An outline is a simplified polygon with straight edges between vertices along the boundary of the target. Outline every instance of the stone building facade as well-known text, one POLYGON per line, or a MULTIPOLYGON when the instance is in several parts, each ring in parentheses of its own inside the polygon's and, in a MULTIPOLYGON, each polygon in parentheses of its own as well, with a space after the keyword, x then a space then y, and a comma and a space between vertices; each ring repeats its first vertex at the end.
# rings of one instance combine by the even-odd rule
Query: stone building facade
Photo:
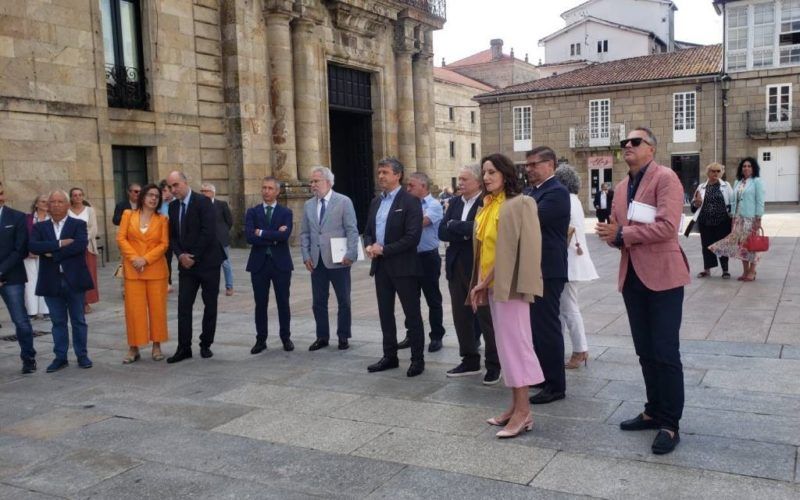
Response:
POLYGON ((720 70, 722 62, 722 46, 709 46, 668 53, 597 64, 558 75, 476 96, 481 106, 481 139, 484 152, 498 151, 508 155, 520 165, 524 164, 525 152, 539 145, 548 145, 554 149, 562 161, 575 166, 582 180, 580 197, 587 211, 592 209, 592 196, 602 182, 618 183, 627 172, 619 142, 631 128, 642 125, 652 128, 659 141, 656 160, 675 169, 681 177, 687 192, 691 192, 705 174, 703 166, 722 157, 722 118, 720 70))
POLYGON ((128 181, 157 181, 174 169, 185 171, 196 190, 201 182, 214 182, 219 196, 228 200, 239 222, 246 207, 260 201, 260 178, 271 174, 286 182, 284 201, 297 209, 308 195, 307 183, 310 167, 329 164, 338 176, 337 189, 355 198, 361 224, 374 190, 374 164, 380 156, 397 156, 410 171, 435 169, 434 97, 432 31, 444 26, 444 0, 58 0, 29 0, 23 3, 0 1, 0 172, 11 205, 27 210, 36 195, 54 188, 82 187, 97 209, 106 248, 115 249, 111 214, 128 181))
POLYGON ((501 88, 530 81, 540 77, 540 73, 537 67, 529 63, 527 53, 524 60, 515 57, 513 47, 508 55, 502 51, 504 43, 502 39, 492 39, 490 43, 490 48, 467 57, 447 64, 442 63, 442 67, 483 83, 495 88, 501 88))

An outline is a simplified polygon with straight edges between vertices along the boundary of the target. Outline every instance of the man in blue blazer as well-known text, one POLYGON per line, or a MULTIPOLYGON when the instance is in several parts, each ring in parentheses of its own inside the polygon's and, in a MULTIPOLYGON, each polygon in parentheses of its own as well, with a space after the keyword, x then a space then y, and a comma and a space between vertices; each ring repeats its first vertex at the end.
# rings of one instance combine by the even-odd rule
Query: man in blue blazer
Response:
POLYGON ((5 205, 5 190, 0 182, 0 295, 5 303, 16 329, 16 335, 20 348, 20 355, 22 362, 22 373, 27 374, 36 371, 35 351, 33 343, 33 333, 29 317, 25 305, 25 285, 27 278, 24 261, 28 251, 28 233, 25 214, 5 205))
POLYGON ((69 345, 68 319, 72 327, 72 344, 80 368, 92 368, 92 363, 87 354, 87 339, 88 329, 84 313, 84 296, 86 291, 94 288, 94 284, 86 263, 85 254, 88 244, 88 234, 86 222, 78 219, 67 217, 69 198, 66 192, 57 189, 49 195, 48 204, 51 220, 39 222, 33 226, 29 244, 29 252, 40 256, 36 295, 43 296, 50 312, 55 358, 46 371, 50 373, 60 370, 68 366, 67 352, 69 345))
POLYGON ((536 200, 542 238, 542 253, 541 264, 544 287, 543 297, 536 297, 535 302, 531 304, 531 321, 534 348, 543 370, 545 381, 541 391, 529 399, 532 404, 544 404, 564 398, 566 386, 564 362, 564 340, 559 317, 560 297, 568 277, 567 266, 567 237, 570 215, 570 204, 569 191, 553 177, 558 160, 555 153, 550 147, 540 146, 526 153, 526 171, 530 187, 526 188, 525 193, 536 200))
POLYGON ((292 210, 277 203, 277 198, 281 188, 280 180, 270 176, 263 179, 261 189, 263 202, 247 210, 245 220, 245 237, 252 246, 246 269, 251 275, 255 305, 256 342, 251 350, 251 354, 258 354, 267 348, 266 341, 268 334, 268 319, 267 312, 270 285, 274 286, 274 290, 279 319, 279 334, 285 351, 293 351, 294 345, 290 338, 290 285, 293 266, 288 243, 292 230, 292 210))

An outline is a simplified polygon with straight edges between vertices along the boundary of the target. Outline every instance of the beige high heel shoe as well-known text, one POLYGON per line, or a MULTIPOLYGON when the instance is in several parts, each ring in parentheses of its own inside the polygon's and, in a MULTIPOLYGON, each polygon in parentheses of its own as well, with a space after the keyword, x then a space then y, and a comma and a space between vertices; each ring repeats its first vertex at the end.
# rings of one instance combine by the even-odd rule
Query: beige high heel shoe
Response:
POLYGON ((486 421, 489 425, 496 426, 506 426, 510 419, 510 416, 504 419, 501 417, 494 417, 487 420, 486 421))
POLYGON ((565 369, 578 369, 582 361, 585 367, 588 366, 588 350, 583 352, 573 352, 569 360, 565 365, 565 369))
POLYGON ((522 433, 530 431, 533 429, 533 420, 531 419, 526 421, 519 427, 515 429, 508 429, 508 425, 507 427, 496 433, 496 437, 503 439, 508 438, 512 438, 516 437, 522 433))

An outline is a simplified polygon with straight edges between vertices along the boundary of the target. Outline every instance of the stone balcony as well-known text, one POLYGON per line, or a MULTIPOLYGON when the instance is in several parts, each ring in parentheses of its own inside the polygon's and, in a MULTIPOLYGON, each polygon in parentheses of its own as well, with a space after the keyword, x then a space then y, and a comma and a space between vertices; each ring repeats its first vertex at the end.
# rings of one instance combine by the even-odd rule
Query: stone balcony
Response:
POLYGON ((746 133, 749 138, 756 139, 795 138, 800 137, 800 117, 796 116, 792 116, 791 112, 781 111, 780 121, 767 121, 767 114, 765 110, 745 111, 744 116, 746 127, 746 133))
POLYGON ((570 148, 575 150, 602 149, 620 149, 619 143, 626 135, 625 123, 610 123, 607 130, 587 125, 589 124, 571 127, 569 133, 569 140, 570 148))

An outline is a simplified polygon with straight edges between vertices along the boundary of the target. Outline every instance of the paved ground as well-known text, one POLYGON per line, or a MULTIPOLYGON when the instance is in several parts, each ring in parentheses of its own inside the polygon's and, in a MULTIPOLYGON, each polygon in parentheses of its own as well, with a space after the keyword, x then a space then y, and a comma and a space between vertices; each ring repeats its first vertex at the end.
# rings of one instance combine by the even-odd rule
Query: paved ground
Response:
MULTIPOLYGON (((648 453, 653 433, 621 433, 616 424, 640 411, 644 392, 620 296, 615 289, 618 254, 590 237, 590 248, 602 279, 581 287, 581 298, 590 344, 590 366, 568 374, 568 399, 535 409, 535 430, 513 441, 498 441, 483 420, 500 412, 510 396, 504 386, 483 387, 479 378, 447 380, 443 373, 459 361, 449 311, 444 351, 428 356, 424 375, 407 380, 408 352, 401 354, 401 370, 369 375, 365 367, 379 358, 381 348, 373 287, 361 262, 354 271, 354 335, 350 351, 306 351, 313 338, 308 274, 299 266, 292 286, 293 336, 298 350, 286 354, 272 336, 267 353, 249 355, 254 333, 245 250, 234 251, 238 295, 220 298, 219 326, 212 360, 195 359, 171 366, 146 359, 129 367, 120 364, 126 347, 119 284, 111 278, 112 265, 102 269, 101 302, 90 316, 90 354, 96 365, 87 371, 72 366, 56 374, 43 373, 52 356, 48 336, 36 338, 41 371, 31 376, 20 376, 17 343, 0 340, 0 498, 297 498, 320 497, 365 498, 632 498, 797 498, 800 494, 800 279, 800 214, 770 214, 765 223, 773 243, 753 284, 712 278, 694 281, 687 289, 682 337, 687 399, 682 427, 683 441, 675 453, 662 458, 648 453)), ((683 241, 696 274, 701 264, 698 236, 683 241)), ((11 333, 9 320, 3 318, 3 334, 11 333)), ((50 330, 47 322, 36 322, 37 329, 50 330)), ((169 298, 174 317, 176 297, 169 298)))

